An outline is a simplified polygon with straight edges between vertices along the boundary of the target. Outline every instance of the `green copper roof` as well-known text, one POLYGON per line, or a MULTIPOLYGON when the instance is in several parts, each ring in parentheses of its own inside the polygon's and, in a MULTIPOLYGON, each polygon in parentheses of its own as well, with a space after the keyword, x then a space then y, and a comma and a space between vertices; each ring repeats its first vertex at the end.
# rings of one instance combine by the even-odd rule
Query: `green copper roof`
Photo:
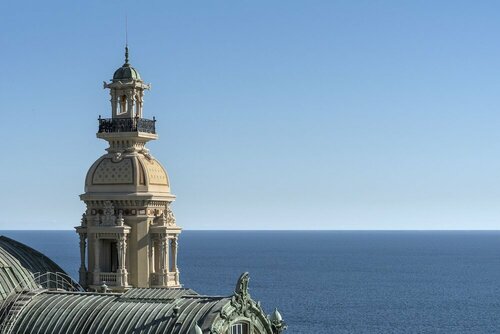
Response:
POLYGON ((218 316, 223 307, 231 302, 231 298, 225 297, 212 297, 202 296, 189 289, 132 289, 123 295, 113 294, 50 292, 45 292, 34 297, 17 318, 13 328, 14 333, 89 333, 155 333, 188 334, 192 328, 199 323, 208 332, 214 318, 218 316))
POLYGON ((129 64, 128 55, 128 46, 126 47, 125 56, 125 62, 121 67, 116 70, 113 76, 113 81, 126 80, 141 80, 141 78, 138 71, 129 64))
POLYGON ((17 292, 22 288, 35 289, 39 287, 35 281, 35 277, 48 272, 65 274, 61 268, 46 256, 35 250, 23 244, 4 236, 0 236, 0 301, 6 298, 10 293, 17 292))
POLYGON ((123 66, 116 70, 113 76, 113 81, 118 80, 127 80, 131 79, 136 80, 141 80, 139 73, 136 69, 132 67, 128 64, 124 64, 123 66))

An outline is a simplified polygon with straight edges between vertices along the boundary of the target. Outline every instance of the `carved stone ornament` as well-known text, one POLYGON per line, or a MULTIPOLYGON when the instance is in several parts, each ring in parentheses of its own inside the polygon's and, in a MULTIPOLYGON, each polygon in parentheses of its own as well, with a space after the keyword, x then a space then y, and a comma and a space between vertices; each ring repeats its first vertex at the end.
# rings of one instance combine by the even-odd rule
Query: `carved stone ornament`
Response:
POLYGON ((148 160, 152 160, 153 158, 150 153, 149 149, 148 149, 144 147, 144 148, 141 149, 140 153, 142 153, 148 160))
POLYGON ((102 216, 101 217, 101 225, 109 226, 113 226, 116 225, 116 217, 114 214, 114 207, 111 201, 110 202, 109 200, 104 202, 104 211, 102 216))
POLYGON ((122 152, 115 152, 112 157, 112 161, 115 162, 119 162, 123 159, 122 152))
POLYGON ((235 312, 231 312, 231 317, 235 317, 240 316, 250 317, 251 313, 252 303, 248 289, 248 285, 250 277, 248 272, 244 272, 240 277, 237 282, 234 294, 231 301, 231 305, 235 308, 235 312))
POLYGON ((124 226, 124 220, 123 215, 121 210, 120 209, 116 223, 119 226, 124 226))
POLYGON ((162 213, 162 214, 155 219, 155 224, 161 226, 166 226, 167 222, 167 218, 163 212, 162 213))
POLYGON ((94 226, 96 226, 100 225, 101 221, 100 223, 100 217, 99 213, 97 213, 94 218, 93 220, 94 226))
POLYGON ((87 220, 86 213, 83 213, 82 216, 81 221, 81 225, 82 227, 86 227, 87 225, 87 220))
POLYGON ((175 226, 176 224, 176 219, 174 214, 170 207, 170 205, 167 205, 166 209, 167 213, 166 217, 167 223, 167 225, 171 226, 175 226))
POLYGON ((273 330, 273 333, 280 334, 284 332, 287 328, 288 327, 284 321, 282 320, 273 320, 275 319, 271 320, 271 326, 273 330))
POLYGON ((240 296, 244 299, 249 299, 250 297, 248 290, 248 285, 250 277, 248 272, 246 272, 242 274, 238 280, 235 290, 235 294, 240 296))
POLYGON ((236 285, 234 294, 228 304, 223 307, 219 314, 218 320, 214 321, 211 327, 211 334, 226 334, 232 323, 237 323, 241 321, 250 321, 253 325, 256 332, 270 334, 270 333, 277 334, 281 333, 284 329, 283 326, 280 328, 281 332, 276 332, 272 326, 270 320, 261 307, 260 303, 252 300, 248 291, 249 275, 246 271, 240 277, 236 285))

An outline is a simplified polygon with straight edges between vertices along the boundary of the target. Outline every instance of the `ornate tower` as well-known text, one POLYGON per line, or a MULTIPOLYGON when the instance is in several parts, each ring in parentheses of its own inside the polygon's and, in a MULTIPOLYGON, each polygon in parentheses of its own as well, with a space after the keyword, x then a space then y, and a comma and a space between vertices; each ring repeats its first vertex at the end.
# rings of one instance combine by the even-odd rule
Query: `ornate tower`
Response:
POLYGON ((104 283, 113 291, 121 291, 131 287, 180 287, 179 272, 177 265, 178 236, 182 229, 177 225, 170 205, 176 198, 171 192, 169 179, 165 169, 149 152, 145 146, 147 142, 158 138, 155 129, 155 119, 149 120, 142 117, 144 91, 151 87, 142 81, 138 71, 128 63, 128 47, 126 47, 124 64, 116 70, 110 83, 104 82, 104 88, 110 89, 111 101, 111 118, 99 118, 99 125, 97 137, 105 140, 110 144, 105 153, 90 168, 85 179, 85 193, 79 196, 86 205, 86 210, 82 217, 81 226, 76 227, 80 240, 81 263, 80 270, 80 284, 91 290, 99 289, 104 283))

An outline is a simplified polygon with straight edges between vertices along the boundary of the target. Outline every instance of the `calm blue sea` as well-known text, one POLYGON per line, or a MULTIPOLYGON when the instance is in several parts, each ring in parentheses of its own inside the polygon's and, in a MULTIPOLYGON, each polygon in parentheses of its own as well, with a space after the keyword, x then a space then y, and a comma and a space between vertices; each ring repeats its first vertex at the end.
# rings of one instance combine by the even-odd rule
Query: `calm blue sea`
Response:
MULTIPOLYGON (((182 284, 204 294, 228 295, 232 293, 239 274, 247 270, 251 273, 250 291, 253 298, 260 301, 269 313, 274 306, 278 306, 289 326, 287 334, 377 333, 500 333, 500 232, 470 232, 464 231, 442 232, 318 231, 312 232, 256 231, 184 231, 180 238, 179 262, 182 284)), ((46 254, 76 278, 79 262, 77 235, 71 231, 2 231, 1 233, 29 245, 46 254)))

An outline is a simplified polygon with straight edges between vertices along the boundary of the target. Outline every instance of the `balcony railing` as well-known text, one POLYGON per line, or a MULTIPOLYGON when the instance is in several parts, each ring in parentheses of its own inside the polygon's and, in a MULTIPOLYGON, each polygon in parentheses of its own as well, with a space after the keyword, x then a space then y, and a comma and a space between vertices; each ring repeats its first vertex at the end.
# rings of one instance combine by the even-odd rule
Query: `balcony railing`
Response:
POLYGON ((101 272, 99 275, 99 280, 102 282, 106 282, 106 284, 111 285, 115 285, 117 281, 117 277, 119 274, 111 272, 112 273, 107 273, 101 272))
POLYGON ((156 119, 153 116, 153 120, 146 119, 142 118, 101 118, 99 115, 99 128, 98 132, 101 133, 133 132, 144 132, 154 134, 156 133, 155 128, 156 119))

